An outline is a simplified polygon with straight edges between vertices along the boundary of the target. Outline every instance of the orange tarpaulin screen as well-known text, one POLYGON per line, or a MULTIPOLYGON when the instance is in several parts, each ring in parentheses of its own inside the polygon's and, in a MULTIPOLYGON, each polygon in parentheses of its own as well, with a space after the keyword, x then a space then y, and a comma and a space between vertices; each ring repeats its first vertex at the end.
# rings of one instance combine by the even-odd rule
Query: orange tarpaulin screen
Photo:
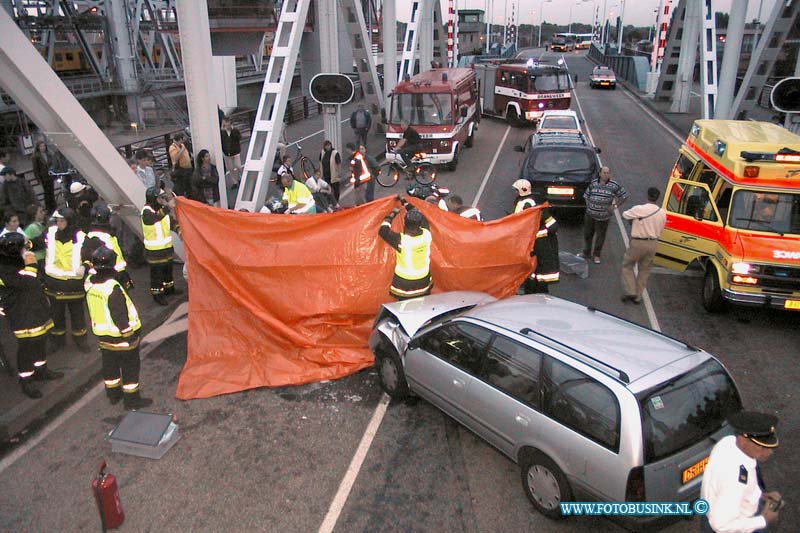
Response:
MULTIPOLYGON (((392 300, 388 293, 395 262, 395 251, 378 236, 379 225, 397 202, 392 196, 332 214, 300 215, 265 215, 218 209, 180 198, 177 209, 185 245, 190 294, 187 360, 179 379, 177 397, 181 399, 202 398, 264 386, 294 385, 343 377, 371 365, 373 358, 366 342, 381 304, 392 300)), ((429 219, 433 238, 432 273, 436 291, 463 290, 485 291, 499 298, 513 294, 531 270, 530 255, 539 218, 539 208, 484 224, 439 210, 436 206, 412 198, 408 199, 429 219)), ((404 211, 395 219, 394 230, 400 231, 404 211)))

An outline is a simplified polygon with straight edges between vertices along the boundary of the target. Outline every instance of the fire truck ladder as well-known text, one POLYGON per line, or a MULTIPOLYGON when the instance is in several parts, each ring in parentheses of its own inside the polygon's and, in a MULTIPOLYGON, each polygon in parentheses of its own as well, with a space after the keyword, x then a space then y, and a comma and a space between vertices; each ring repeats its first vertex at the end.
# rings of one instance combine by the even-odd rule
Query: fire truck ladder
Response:
POLYGON ((341 6, 355 61, 364 96, 370 107, 370 112, 374 115, 380 112, 381 107, 380 84, 372 52, 372 46, 371 35, 368 33, 360 0, 341 0, 341 6))
POLYGON ((256 212, 264 205, 275 154, 283 127, 283 118, 285 113, 306 19, 311 0, 289 0, 283 4, 258 108, 253 126, 241 184, 238 191, 235 208, 256 212))
POLYGON ((772 72, 778 55, 786 43, 787 38, 796 22, 800 13, 800 2, 796 1, 787 6, 786 2, 778 1, 775 5, 744 76, 743 81, 731 107, 731 118, 737 118, 741 115, 746 116, 758 103, 768 78, 772 72))
POLYGON ((716 42, 715 20, 714 11, 712 7, 712 0, 703 0, 702 13, 702 27, 700 36, 701 56, 701 83, 703 90, 702 117, 706 119, 714 119, 714 111, 717 94, 717 65, 716 42))
POLYGON ((411 16, 406 29, 400 71, 400 80, 410 77, 414 75, 415 65, 417 54, 417 50, 419 39, 419 19, 421 15, 420 7, 422 2, 419 0, 413 0, 411 8, 411 16))

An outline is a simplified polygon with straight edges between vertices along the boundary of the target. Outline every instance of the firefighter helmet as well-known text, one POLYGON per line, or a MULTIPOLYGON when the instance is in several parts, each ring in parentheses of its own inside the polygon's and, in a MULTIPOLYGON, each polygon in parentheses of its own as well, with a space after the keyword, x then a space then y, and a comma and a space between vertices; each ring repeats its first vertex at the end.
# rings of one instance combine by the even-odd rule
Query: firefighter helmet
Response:
POLYGON ((527 195, 531 194, 532 187, 530 182, 525 179, 517 179, 512 185, 513 188, 516 189, 519 195, 527 195))

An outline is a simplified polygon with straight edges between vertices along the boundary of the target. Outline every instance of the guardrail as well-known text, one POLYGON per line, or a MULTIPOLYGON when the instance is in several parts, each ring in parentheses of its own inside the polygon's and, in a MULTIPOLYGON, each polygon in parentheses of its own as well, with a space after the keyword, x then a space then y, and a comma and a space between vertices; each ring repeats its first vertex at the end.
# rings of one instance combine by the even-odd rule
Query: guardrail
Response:
POLYGON ((646 75, 649 69, 649 62, 647 58, 640 56, 625 56, 614 53, 610 53, 611 47, 607 46, 602 50, 594 43, 592 43, 588 54, 591 59, 598 63, 608 66, 614 71, 615 75, 618 79, 623 79, 634 85, 639 91, 644 91, 646 86, 646 75))

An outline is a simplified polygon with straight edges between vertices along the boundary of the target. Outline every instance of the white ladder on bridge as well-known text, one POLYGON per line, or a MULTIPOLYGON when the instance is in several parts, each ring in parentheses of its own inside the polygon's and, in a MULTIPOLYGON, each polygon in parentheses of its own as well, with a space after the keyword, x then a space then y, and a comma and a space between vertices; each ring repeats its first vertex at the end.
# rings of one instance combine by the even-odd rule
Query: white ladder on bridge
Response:
POLYGON ((715 15, 712 5, 712 0, 703 0, 701 16, 702 24, 700 32, 701 62, 701 83, 703 91, 702 118, 707 119, 713 119, 717 92, 717 65, 715 15))
POLYGON ((419 41, 419 19, 421 15, 421 7, 422 2, 419 0, 413 0, 411 8, 411 18, 407 25, 403 49, 400 71, 399 80, 403 80, 414 75, 415 66, 417 54, 417 49, 419 41))
POLYGON ((339 5, 342 9, 346 27, 348 32, 356 66, 364 96, 370 107, 370 111, 373 115, 378 113, 382 106, 382 101, 379 78, 372 53, 372 44, 371 35, 368 33, 360 0, 341 0, 339 5))
POLYGON ((280 16, 258 108, 252 130, 251 138, 235 205, 235 209, 256 212, 264 205, 269 185, 274 158, 283 127, 283 119, 286 109, 303 32, 311 0, 289 0, 284 3, 280 16))

